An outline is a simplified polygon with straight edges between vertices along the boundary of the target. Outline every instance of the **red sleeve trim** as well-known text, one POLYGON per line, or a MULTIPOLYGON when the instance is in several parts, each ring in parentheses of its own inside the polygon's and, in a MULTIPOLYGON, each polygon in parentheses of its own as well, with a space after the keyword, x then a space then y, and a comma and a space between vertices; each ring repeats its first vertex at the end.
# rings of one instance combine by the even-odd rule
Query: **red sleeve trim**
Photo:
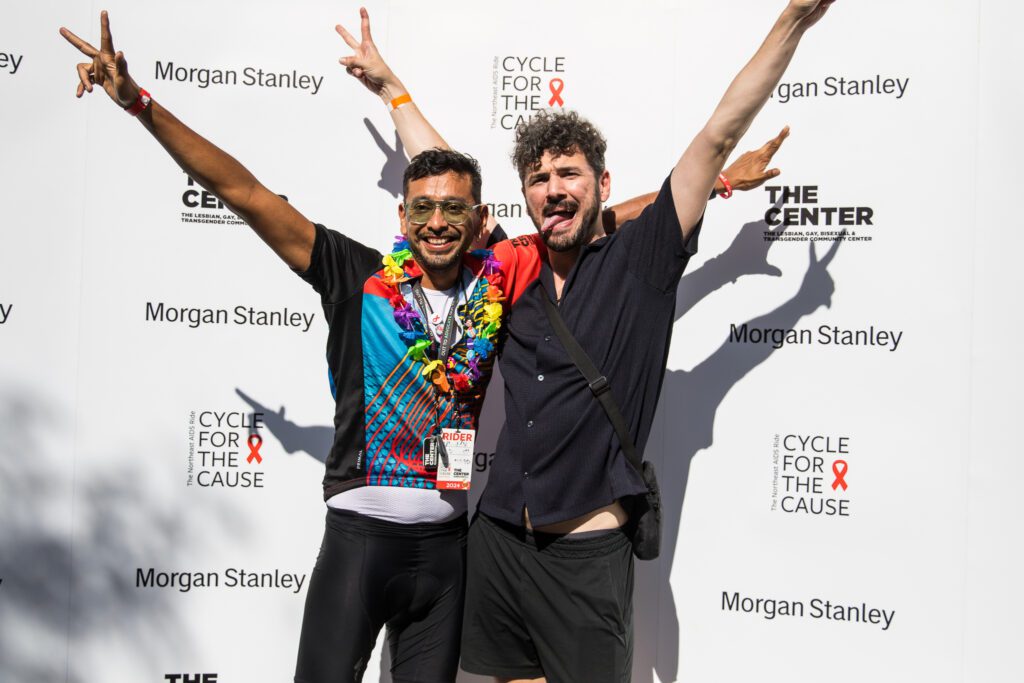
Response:
POLYGON ((504 293, 511 308, 530 284, 539 276, 542 260, 546 255, 546 250, 538 234, 530 234, 516 237, 499 243, 493 247, 495 256, 501 263, 501 270, 504 277, 505 289, 504 293))

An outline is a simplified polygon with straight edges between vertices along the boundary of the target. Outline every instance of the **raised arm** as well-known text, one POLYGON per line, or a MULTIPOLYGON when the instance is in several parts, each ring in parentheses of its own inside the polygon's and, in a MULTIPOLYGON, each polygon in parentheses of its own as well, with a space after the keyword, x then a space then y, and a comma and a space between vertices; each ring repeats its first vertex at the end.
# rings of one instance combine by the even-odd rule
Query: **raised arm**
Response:
MULTIPOLYGON (((386 63, 373 41, 368 13, 365 8, 360 8, 360 40, 356 40, 354 36, 340 24, 334 28, 354 53, 338 59, 347 71, 388 106, 393 123, 410 158, 427 149, 438 147, 448 149, 448 144, 430 123, 412 99, 403 83, 386 63)), ((728 179, 733 190, 742 191, 753 189, 779 174, 779 169, 768 169, 771 160, 789 133, 788 126, 777 136, 758 149, 744 153, 722 174, 728 179)), ((635 197, 605 209, 602 219, 606 232, 611 233, 624 223, 637 217, 657 196, 657 191, 635 197)), ((496 225, 493 215, 489 215, 487 225, 481 234, 480 243, 473 246, 483 246, 496 225)), ((710 190, 720 194, 728 190, 716 172, 710 190)))
POLYGON ((774 89, 788 65, 804 32, 820 20, 834 0, 791 0, 755 55, 735 78, 707 123, 685 151, 672 173, 671 184, 675 206, 684 237, 688 236, 702 214, 710 191, 722 167, 774 89))
POLYGON ((149 98, 129 74, 127 64, 122 52, 114 50, 107 11, 100 14, 101 39, 99 50, 64 27, 60 28, 60 34, 92 61, 76 65, 80 81, 77 87, 77 97, 93 91, 94 84, 100 86, 114 102, 126 110, 145 107, 135 116, 186 173, 221 200, 242 219, 293 269, 304 270, 309 267, 315 232, 314 226, 286 201, 266 188, 238 161, 190 129, 156 101, 149 98))
MULTIPOLYGON (((709 198, 718 195, 729 197, 732 191, 747 191, 759 187, 768 180, 777 176, 782 172, 777 168, 768 168, 775 154, 789 135, 790 129, 787 125, 780 133, 756 150, 747 151, 734 160, 716 179, 709 198), (722 181, 728 181, 728 186, 722 181)), ((611 234, 628 221, 636 218, 646 206, 656 199, 658 192, 651 192, 605 208, 602 214, 602 223, 606 233, 611 234)))
POLYGON ((357 79, 370 91, 380 97, 389 110, 395 127, 410 158, 427 149, 436 148, 449 149, 448 145, 427 120, 409 94, 408 90, 384 61, 372 39, 369 16, 366 8, 360 8, 361 40, 357 41, 342 25, 336 25, 335 29, 355 54, 338 59, 346 71, 357 79))

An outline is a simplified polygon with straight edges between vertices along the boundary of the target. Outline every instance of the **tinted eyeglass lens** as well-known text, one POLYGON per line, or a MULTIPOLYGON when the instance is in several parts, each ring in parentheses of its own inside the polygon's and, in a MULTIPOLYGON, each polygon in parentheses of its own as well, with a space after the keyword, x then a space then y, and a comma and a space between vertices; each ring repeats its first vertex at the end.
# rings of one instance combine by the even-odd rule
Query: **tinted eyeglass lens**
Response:
POLYGON ((441 202, 435 202, 424 200, 417 200, 407 207, 409 218, 412 223, 423 224, 428 223, 439 205, 446 222, 456 225, 464 223, 468 218, 471 207, 462 202, 449 200, 441 202))
POLYGON ((442 212, 446 221, 452 224, 461 224, 467 220, 469 213, 470 207, 462 202, 451 201, 447 201, 442 204, 442 212))

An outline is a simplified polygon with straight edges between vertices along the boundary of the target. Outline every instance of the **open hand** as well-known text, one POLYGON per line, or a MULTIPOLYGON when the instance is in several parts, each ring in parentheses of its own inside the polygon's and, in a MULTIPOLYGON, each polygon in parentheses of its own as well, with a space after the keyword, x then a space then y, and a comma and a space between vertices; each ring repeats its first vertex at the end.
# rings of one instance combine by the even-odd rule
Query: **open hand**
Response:
POLYGON ((139 88, 129 75, 126 61, 122 52, 114 52, 107 11, 102 11, 100 15, 100 49, 97 49, 64 27, 60 27, 60 34, 91 61, 77 64, 77 69, 80 81, 77 87, 76 97, 81 97, 86 92, 92 93, 94 85, 98 85, 117 103, 122 107, 130 107, 139 96, 139 88))
POLYGON ((728 179, 733 189, 737 191, 745 191, 759 187, 766 181, 779 175, 781 171, 777 168, 767 168, 784 141, 789 135, 790 130, 787 125, 777 136, 758 149, 746 152, 736 159, 728 168, 723 171, 723 175, 728 179))
POLYGON ((379 94, 385 86, 394 84, 395 79, 394 75, 381 56, 372 39, 368 14, 366 8, 360 8, 361 28, 361 42, 356 40, 344 27, 339 24, 334 28, 346 43, 354 52, 353 56, 343 57, 338 61, 346 68, 347 73, 355 77, 374 94, 379 94))

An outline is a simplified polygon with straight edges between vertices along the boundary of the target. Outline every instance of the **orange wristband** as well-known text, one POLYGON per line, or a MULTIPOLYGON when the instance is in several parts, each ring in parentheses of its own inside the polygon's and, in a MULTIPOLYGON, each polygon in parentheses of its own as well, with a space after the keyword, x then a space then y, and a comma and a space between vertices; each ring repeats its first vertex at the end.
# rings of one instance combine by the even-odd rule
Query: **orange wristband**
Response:
POLYGON ((407 93, 394 98, 391 100, 388 106, 390 112, 391 112, 403 105, 411 102, 412 100, 410 95, 407 93))

